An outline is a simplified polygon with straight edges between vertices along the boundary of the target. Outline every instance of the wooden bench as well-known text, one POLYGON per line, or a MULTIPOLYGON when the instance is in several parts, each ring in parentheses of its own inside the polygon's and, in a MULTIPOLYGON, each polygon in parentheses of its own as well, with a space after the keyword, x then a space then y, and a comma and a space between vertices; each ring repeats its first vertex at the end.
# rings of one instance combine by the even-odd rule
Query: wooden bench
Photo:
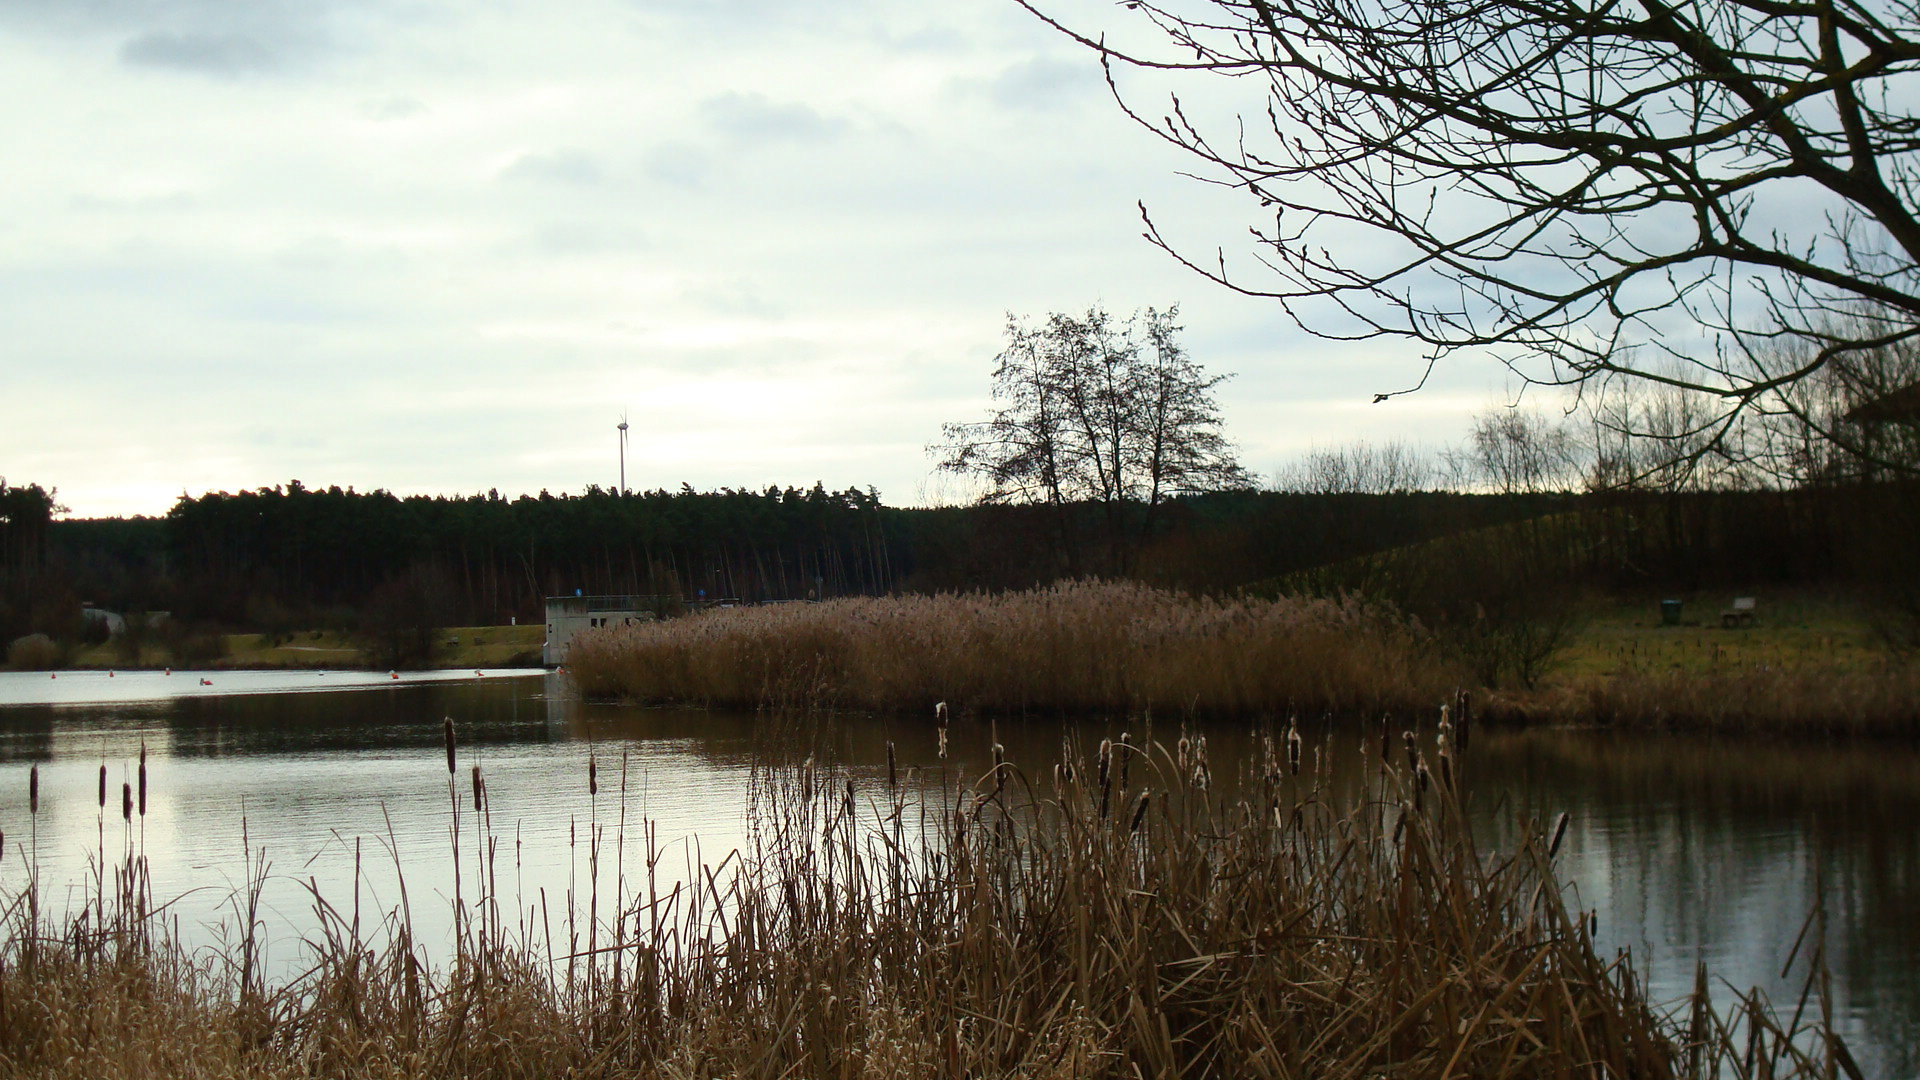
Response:
POLYGON ((1754 625, 1756 604, 1755 597, 1735 597, 1730 606, 1721 613, 1721 625, 1728 628, 1745 626, 1750 627, 1754 625))

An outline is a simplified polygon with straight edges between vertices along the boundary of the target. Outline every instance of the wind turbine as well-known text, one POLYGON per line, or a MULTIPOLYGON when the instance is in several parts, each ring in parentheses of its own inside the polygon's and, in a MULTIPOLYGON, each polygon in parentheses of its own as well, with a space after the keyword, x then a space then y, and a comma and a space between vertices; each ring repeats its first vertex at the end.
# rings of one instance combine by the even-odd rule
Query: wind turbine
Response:
POLYGON ((623 410, 622 419, 617 426, 619 443, 620 478, 619 483, 619 494, 624 495, 626 491, 625 478, 625 456, 627 444, 629 425, 627 421, 625 412, 623 410))

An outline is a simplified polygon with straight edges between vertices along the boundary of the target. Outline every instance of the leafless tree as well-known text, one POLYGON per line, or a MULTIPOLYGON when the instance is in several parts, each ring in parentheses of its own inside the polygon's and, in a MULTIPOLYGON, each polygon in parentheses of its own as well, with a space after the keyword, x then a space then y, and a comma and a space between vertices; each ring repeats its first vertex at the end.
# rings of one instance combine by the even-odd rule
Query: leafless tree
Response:
POLYGON ((1148 238, 1203 275, 1248 294, 1275 298, 1307 329, 1337 339, 1400 338, 1419 343, 1431 364, 1456 353, 1491 355, 1531 382, 1600 387, 1621 377, 1673 386, 1706 401, 1697 445, 1716 446, 1748 412, 1793 413, 1793 387, 1862 353, 1907 346, 1920 331, 1920 15, 1914 0, 1129 0, 1124 6, 1146 21, 1100 30, 1066 26, 1039 10, 1046 0, 1018 1, 1101 54, 1120 102, 1141 124, 1201 160, 1204 178, 1242 191, 1263 209, 1248 242, 1251 264, 1169 238, 1142 207, 1148 238), (1148 108, 1136 77, 1156 87, 1155 72, 1175 83, 1169 108, 1148 108), (1234 118, 1219 119, 1202 100, 1220 92, 1245 94, 1234 118), (1144 44, 1118 43, 1131 30, 1145 30, 1144 44), (1183 76, 1208 78, 1196 96, 1183 76))
POLYGON ((1582 448, 1568 419, 1523 406, 1505 406, 1489 409, 1474 418, 1465 447, 1449 452, 1445 458, 1453 483, 1459 487, 1488 489, 1504 494, 1529 494, 1572 490, 1576 485, 1582 462, 1582 448))
MULTIPOLYGON (((1748 434, 1753 460, 1773 481, 1791 484, 1830 483, 1891 476, 1920 477, 1920 341, 1904 340, 1884 347, 1836 356, 1812 376, 1777 394, 1777 405, 1762 412, 1748 434)), ((1818 346, 1807 341, 1780 341, 1774 347, 1788 353, 1787 361, 1803 358, 1818 346)))
POLYGON ((987 484, 983 502, 1094 503, 1101 508, 1121 570, 1136 536, 1151 529, 1157 512, 1170 496, 1248 485, 1249 481, 1225 435, 1213 391, 1228 376, 1208 374, 1178 343, 1177 309, 1147 309, 1122 322, 1097 307, 1080 317, 1054 313, 1037 326, 1009 316, 1006 347, 997 358, 992 394, 996 407, 988 420, 944 425, 944 443, 929 448, 943 471, 977 477, 987 484))
POLYGON ((1275 482, 1279 490, 1319 494, 1399 494, 1427 489, 1434 483, 1435 474, 1432 463, 1415 448, 1404 442, 1391 441, 1381 444, 1357 441, 1348 445, 1314 449, 1281 471, 1275 482))

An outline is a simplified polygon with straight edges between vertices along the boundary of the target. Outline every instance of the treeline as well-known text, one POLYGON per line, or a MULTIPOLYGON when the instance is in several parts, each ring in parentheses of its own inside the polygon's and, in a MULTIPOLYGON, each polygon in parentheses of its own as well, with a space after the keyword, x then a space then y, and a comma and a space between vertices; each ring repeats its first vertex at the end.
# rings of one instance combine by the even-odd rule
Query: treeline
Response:
POLYGON ((69 633, 78 629, 79 616, 76 605, 68 604, 55 585, 59 576, 47 573, 48 553, 55 502, 52 493, 39 485, 11 486, 0 477, 0 631, 34 624, 69 633))
POLYGON ((350 625, 362 608, 399 593, 431 603, 442 626, 540 619, 543 597, 575 591, 764 599, 889 591, 897 578, 882 533, 882 508, 872 492, 787 489, 614 493, 593 489, 581 495, 427 497, 306 487, 297 481, 281 487, 182 498, 164 518, 56 522, 51 566, 90 602, 120 610, 169 611, 177 618, 270 630, 293 626, 350 625))
MULTIPOLYGON (((51 497, 11 513, 0 532, 9 602, 0 612, 0 634, 70 633, 82 600, 118 611, 170 611, 177 620, 266 631, 353 624, 373 607, 423 608, 437 626, 539 620, 545 596, 585 592, 754 601, 897 592, 1022 588, 1072 577, 1117 576, 1105 530, 1117 527, 1110 506, 999 505, 922 509, 886 508, 872 491, 785 488, 522 496, 412 497, 295 484, 183 498, 164 518, 51 520, 51 497)), ((1559 586, 1693 588, 1886 578, 1890 565, 1911 564, 1915 493, 1899 483, 1753 491, 1474 494, 1424 491, 1389 493, 1225 492, 1175 499, 1160 508, 1152 532, 1131 557, 1131 577, 1202 592, 1283 586, 1289 576, 1440 538, 1549 519, 1564 523, 1549 533, 1559 552, 1515 551, 1511 558, 1549 566, 1559 586)))

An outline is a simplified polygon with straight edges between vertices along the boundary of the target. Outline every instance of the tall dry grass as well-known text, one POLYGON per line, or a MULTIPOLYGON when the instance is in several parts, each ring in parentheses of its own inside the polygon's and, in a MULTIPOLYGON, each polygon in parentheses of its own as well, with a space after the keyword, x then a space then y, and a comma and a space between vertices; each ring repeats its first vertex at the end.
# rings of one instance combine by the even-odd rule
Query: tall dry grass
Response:
MULTIPOLYGON (((1303 751, 1294 738, 1274 741, 1235 799, 1217 799, 1204 740, 1140 747, 1124 739, 1031 776, 1003 759, 978 778, 898 768, 871 783, 807 762, 766 771, 756 789, 750 848, 677 884, 656 876, 661 854, 646 830, 633 842, 645 874, 585 930, 506 924, 493 890, 484 780, 476 775, 466 817, 475 901, 456 900, 460 938, 451 964, 426 965, 402 909, 371 921, 317 896, 312 968, 283 987, 262 982, 246 949, 192 958, 169 942, 147 898, 130 829, 119 890, 62 924, 39 912, 34 885, 11 894, 0 953, 0 1075, 48 1077, 194 1076, 315 1077, 1115 1077, 1209 1075, 1264 1077, 1829 1077, 1859 1073, 1826 1024, 1818 993, 1785 1024, 1757 1000, 1717 1013, 1705 989, 1671 1015, 1646 1003, 1626 962, 1597 956, 1586 920, 1566 908, 1552 874, 1557 828, 1496 854, 1475 846, 1450 784, 1473 765, 1445 738, 1435 758, 1395 738, 1303 751), (1356 810, 1337 812, 1321 762, 1340 752, 1368 755, 1373 777, 1356 810)), ((464 828, 450 756, 451 836, 464 828)), ((234 940, 249 941, 252 915, 242 897, 234 940)), ((595 825, 586 838, 597 861, 611 839, 595 825)))
POLYGON ((1483 709, 1490 720, 1520 723, 1540 721, 1668 730, 1796 735, 1844 735, 1909 739, 1920 732, 1920 667, 1897 657, 1875 668, 1842 670, 1818 660, 1717 666, 1709 670, 1682 670, 1632 666, 1535 692, 1496 693, 1485 696, 1483 709))
POLYGON ((763 705, 922 711, 941 699, 980 712, 1240 714, 1425 708, 1452 692, 1459 678, 1403 621, 1354 601, 1193 597, 1136 583, 1074 582, 1019 593, 849 598, 819 603, 736 608, 585 634, 573 642, 567 666, 584 693, 644 701, 752 708, 763 705))

